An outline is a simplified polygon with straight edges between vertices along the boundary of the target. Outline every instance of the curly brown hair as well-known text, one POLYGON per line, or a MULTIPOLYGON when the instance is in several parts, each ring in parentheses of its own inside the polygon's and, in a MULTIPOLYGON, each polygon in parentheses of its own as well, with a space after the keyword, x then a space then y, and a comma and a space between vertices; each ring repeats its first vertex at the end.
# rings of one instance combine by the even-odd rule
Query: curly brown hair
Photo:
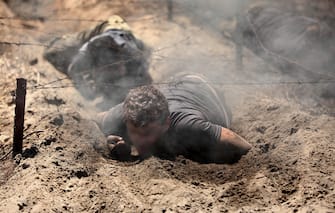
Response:
POLYGON ((130 90, 124 102, 123 107, 123 112, 124 120, 130 122, 137 127, 144 127, 150 123, 158 121, 163 124, 169 115, 169 111, 167 99, 165 97, 158 89, 151 85, 146 85, 130 90))

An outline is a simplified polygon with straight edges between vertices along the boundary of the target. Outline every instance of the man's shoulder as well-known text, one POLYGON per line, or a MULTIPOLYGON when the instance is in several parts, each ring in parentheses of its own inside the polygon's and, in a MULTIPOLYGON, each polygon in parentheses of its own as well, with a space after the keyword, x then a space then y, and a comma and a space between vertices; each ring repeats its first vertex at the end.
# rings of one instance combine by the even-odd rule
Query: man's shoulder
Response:
POLYGON ((180 108, 182 109, 174 110, 170 112, 171 126, 175 128, 190 127, 194 125, 198 121, 204 120, 204 119, 199 111, 190 109, 184 109, 180 108))
POLYGON ((105 112, 103 112, 101 118, 99 119, 100 123, 99 125, 104 134, 108 135, 109 134, 115 134, 120 132, 124 130, 125 126, 123 118, 123 108, 122 110, 123 105, 122 103, 115 106, 109 110, 105 112))

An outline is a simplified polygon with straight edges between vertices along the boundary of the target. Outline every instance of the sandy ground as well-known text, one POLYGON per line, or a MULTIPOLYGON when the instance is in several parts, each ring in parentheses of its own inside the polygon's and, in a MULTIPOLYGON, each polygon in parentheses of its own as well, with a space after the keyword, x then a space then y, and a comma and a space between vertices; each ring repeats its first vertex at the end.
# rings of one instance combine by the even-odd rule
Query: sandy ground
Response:
MULTIPOLYGON (((12 96, 16 77, 24 77, 28 79, 24 149, 24 153, 13 161, 7 158, 0 163, 0 212, 335 212, 335 165, 334 161, 335 147, 335 123, 333 102, 321 102, 314 96, 320 87, 301 85, 232 85, 231 82, 266 80, 276 81, 290 79, 246 50, 245 71, 237 71, 234 67, 234 45, 215 31, 199 25, 197 19, 179 8, 173 22, 167 21, 165 7, 162 1, 59 1, 38 7, 42 17, 48 16, 49 20, 41 21, 0 20, 0 37, 7 41, 22 41, 44 43, 54 36, 69 32, 75 32, 95 24, 91 22, 79 21, 56 21, 51 19, 104 19, 115 13, 125 16, 137 36, 153 48, 150 71, 156 82, 162 82, 173 73, 184 72, 199 72, 207 76, 225 95, 234 112, 233 129, 243 136, 253 145, 253 149, 236 164, 232 165, 200 164, 181 157, 174 161, 151 158, 143 162, 122 163, 104 158, 91 147, 93 143, 104 141, 103 136, 89 118, 96 112, 94 104, 84 100, 73 87, 33 89, 36 84, 45 84, 66 77, 42 59, 43 46, 0 46, 0 68, 2 77, 0 81, 0 111, 1 115, 0 158, 11 150, 14 105, 12 96)), ((14 13, 0 1, 0 16, 10 16, 14 13)), ((66 79, 49 84, 44 87, 63 87, 72 83, 66 79)))

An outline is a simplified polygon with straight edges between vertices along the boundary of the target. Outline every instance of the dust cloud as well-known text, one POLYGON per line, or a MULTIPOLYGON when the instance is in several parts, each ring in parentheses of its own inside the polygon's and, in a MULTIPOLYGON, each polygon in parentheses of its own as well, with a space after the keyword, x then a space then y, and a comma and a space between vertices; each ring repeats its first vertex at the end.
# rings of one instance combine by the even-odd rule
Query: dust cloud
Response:
POLYGON ((314 7, 306 9, 301 7, 301 1, 293 1, 289 2, 244 0, 234 1, 230 0, 224 1, 214 0, 206 1, 194 0, 175 1, 174 21, 182 25, 189 21, 198 26, 197 30, 190 28, 186 29, 187 33, 174 35, 177 41, 188 38, 188 44, 179 44, 174 50, 169 52, 169 56, 173 56, 176 60, 166 57, 164 62, 169 69, 167 76, 182 72, 191 72, 200 73, 209 78, 213 85, 227 87, 234 84, 227 90, 233 90, 234 96, 232 102, 239 101, 236 97, 243 99, 248 90, 268 90, 268 87, 279 88, 269 95, 288 98, 289 100, 298 102, 309 109, 322 105, 332 106, 335 95, 334 82, 335 77, 333 69, 334 65, 335 47, 334 31, 326 20, 318 15, 320 10, 314 7), (230 46, 233 51, 216 49, 209 49, 213 42, 202 32, 205 32, 216 39, 218 43, 230 46), (242 54, 244 63, 243 70, 235 64, 239 45, 243 46, 242 54))

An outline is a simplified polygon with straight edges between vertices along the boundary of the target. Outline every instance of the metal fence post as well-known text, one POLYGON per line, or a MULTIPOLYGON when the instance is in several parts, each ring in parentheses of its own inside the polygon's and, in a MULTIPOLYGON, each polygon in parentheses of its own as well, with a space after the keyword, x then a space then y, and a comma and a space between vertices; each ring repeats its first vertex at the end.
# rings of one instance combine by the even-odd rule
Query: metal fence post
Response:
POLYGON ((23 140, 24 118, 25 110, 26 89, 27 80, 23 78, 18 78, 17 80, 17 84, 15 102, 15 110, 14 127, 13 148, 13 158, 18 154, 22 154, 23 140))

